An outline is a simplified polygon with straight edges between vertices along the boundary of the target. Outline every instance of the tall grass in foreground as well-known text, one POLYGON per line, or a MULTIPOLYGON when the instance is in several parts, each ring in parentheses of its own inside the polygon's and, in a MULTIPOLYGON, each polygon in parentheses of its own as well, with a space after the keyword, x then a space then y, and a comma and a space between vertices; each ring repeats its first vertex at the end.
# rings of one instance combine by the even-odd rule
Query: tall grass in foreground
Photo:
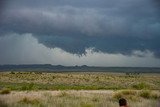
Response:
POLYGON ((156 92, 148 90, 139 90, 141 91, 133 90, 121 90, 123 91, 119 91, 115 93, 113 97, 117 99, 123 98, 121 97, 134 101, 132 100, 139 101, 143 98, 144 99, 148 99, 155 100, 153 99, 157 100, 160 99, 160 93, 158 92, 156 92))
POLYGON ((94 91, 96 92, 88 91, 40 91, 18 92, 13 92, 7 95, 0 95, 0 101, 2 101, 4 106, 4 107, 8 106, 6 107, 118 107, 118 99, 122 97, 126 98, 128 102, 130 107, 156 107, 156 104, 158 100, 160 97, 160 92, 147 91, 123 90, 121 91, 115 91, 117 92, 111 91, 94 91), (156 93, 157 97, 153 97, 156 93))

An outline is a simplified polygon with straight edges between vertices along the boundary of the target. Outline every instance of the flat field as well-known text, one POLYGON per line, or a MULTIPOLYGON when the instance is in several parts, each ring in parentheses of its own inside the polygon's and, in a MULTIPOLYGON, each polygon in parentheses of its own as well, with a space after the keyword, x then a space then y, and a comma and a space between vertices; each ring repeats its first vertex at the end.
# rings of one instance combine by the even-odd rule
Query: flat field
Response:
POLYGON ((139 90, 143 89, 160 90, 160 74, 135 74, 117 73, 113 73, 93 72, 70 72, 64 73, 66 72, 60 73, 51 73, 33 72, 1 72, 0 75, 0 88, 8 88, 12 90, 82 90, 80 89, 89 90, 101 90, 105 89, 110 90, 129 89, 135 89, 139 90))
POLYGON ((0 107, 118 107, 118 99, 122 97, 126 98, 130 107, 158 107, 158 102, 160 99, 160 74, 148 74, 126 73, 115 73, 93 72, 69 72, 55 73, 33 72, 1 72, 0 75, 0 107))

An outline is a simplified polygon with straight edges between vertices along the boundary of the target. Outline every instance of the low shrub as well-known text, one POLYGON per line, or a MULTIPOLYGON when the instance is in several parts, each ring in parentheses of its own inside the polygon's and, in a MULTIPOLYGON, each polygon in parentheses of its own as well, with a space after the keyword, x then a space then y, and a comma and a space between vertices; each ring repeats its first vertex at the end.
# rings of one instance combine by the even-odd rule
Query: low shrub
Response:
POLYGON ((138 99, 137 96, 137 92, 133 90, 121 90, 123 91, 119 91, 114 94, 113 97, 114 98, 118 100, 121 98, 125 98, 135 101, 138 99))
POLYGON ((136 91, 132 90, 124 90, 120 92, 124 95, 136 95, 138 93, 136 91))
POLYGON ((99 99, 96 97, 95 97, 91 100, 94 102, 99 102, 99 99))
POLYGON ((114 94, 113 97, 114 98, 119 100, 119 99, 123 97, 123 94, 120 92, 118 92, 114 94))
POLYGON ((34 83, 31 83, 27 84, 23 84, 23 87, 22 85, 21 90, 36 90, 35 84, 34 83))
POLYGON ((10 94, 11 92, 11 90, 6 88, 4 90, 3 88, 0 92, 0 94, 10 94))
POLYGON ((31 99, 27 97, 24 97, 23 99, 18 102, 21 103, 36 105, 41 103, 40 102, 39 99, 31 99))
POLYGON ((151 96, 151 98, 156 99, 160 99, 160 95, 156 93, 152 93, 151 96))
POLYGON ((66 92, 62 91, 59 96, 60 97, 64 97, 68 95, 66 92))
POLYGON ((139 83, 132 86, 134 89, 142 90, 143 89, 150 89, 150 85, 147 84, 142 82, 143 83, 139 83))
POLYGON ((140 92, 139 95, 141 97, 148 99, 159 99, 160 97, 160 95, 157 93, 145 90, 144 90, 140 92))
POLYGON ((15 72, 11 71, 10 74, 15 74, 15 72))
POLYGON ((144 90, 140 92, 139 95, 141 97, 149 99, 151 96, 151 92, 146 90, 144 90))

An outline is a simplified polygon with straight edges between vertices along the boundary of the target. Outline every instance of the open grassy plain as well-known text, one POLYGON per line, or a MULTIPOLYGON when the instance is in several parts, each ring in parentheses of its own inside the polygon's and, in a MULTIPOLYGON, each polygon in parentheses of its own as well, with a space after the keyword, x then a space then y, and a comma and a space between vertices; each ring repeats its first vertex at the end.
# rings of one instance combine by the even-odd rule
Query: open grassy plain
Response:
POLYGON ((84 72, 60 73, 51 73, 33 72, 1 72, 0 75, 0 88, 8 88, 12 90, 82 90, 80 89, 89 90, 101 90, 106 89, 110 90, 125 89, 136 89, 138 90, 143 89, 160 90, 160 74, 135 74, 117 73, 113 73, 93 72, 88 72, 84 73, 84 72))
POLYGON ((0 107, 118 107, 118 99, 122 97, 126 98, 128 100, 130 107, 158 107, 158 102, 160 99, 160 74, 151 74, 123 73, 115 73, 93 72, 71 72, 53 73, 31 72, 1 72, 0 75, 0 107))

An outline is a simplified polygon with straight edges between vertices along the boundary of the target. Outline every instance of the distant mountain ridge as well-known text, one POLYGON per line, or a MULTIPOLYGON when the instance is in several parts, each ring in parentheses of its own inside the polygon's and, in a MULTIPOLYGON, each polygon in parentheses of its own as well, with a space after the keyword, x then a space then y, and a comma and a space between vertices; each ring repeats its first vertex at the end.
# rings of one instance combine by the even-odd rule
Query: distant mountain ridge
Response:
POLYGON ((3 71, 37 71, 56 72, 66 71, 67 72, 75 72, 73 71, 78 72, 79 70, 79 72, 83 71, 82 72, 86 71, 91 72, 139 72, 156 73, 160 73, 160 67, 103 67, 89 66, 85 65, 79 66, 75 65, 77 66, 67 66, 59 65, 43 64, 30 64, 28 65, 0 65, 0 69, 1 73, 3 71))

